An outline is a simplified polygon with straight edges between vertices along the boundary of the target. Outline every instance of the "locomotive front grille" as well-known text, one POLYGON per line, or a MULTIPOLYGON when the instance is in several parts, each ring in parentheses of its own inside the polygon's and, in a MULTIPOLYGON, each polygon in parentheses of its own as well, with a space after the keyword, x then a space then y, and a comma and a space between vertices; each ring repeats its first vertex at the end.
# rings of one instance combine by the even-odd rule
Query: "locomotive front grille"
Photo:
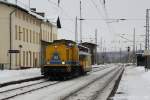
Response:
POLYGON ((69 66, 54 66, 50 65, 50 66, 47 65, 43 67, 42 70, 44 73, 67 73, 71 72, 71 67, 69 66))

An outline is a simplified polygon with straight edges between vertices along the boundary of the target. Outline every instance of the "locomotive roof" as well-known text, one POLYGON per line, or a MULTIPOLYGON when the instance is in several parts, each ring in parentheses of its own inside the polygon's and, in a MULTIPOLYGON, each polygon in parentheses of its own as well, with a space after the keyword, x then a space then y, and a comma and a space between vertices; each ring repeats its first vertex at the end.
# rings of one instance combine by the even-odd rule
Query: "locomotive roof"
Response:
POLYGON ((89 52, 89 48, 86 47, 81 45, 78 45, 78 47, 80 51, 89 52))
POLYGON ((62 39, 60 40, 54 40, 53 44, 54 43, 67 43, 65 44, 71 43, 75 44, 77 43, 71 40, 68 40, 62 39))

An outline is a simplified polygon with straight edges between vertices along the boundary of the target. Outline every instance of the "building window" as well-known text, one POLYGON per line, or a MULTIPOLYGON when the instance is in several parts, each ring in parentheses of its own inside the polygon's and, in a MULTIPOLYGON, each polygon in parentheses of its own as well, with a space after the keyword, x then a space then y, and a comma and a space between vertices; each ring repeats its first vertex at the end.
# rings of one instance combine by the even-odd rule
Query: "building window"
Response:
POLYGON ((39 32, 37 35, 37 44, 39 44, 39 32))
POLYGON ((16 11, 15 14, 16 17, 18 17, 18 11, 16 11))
POLYGON ((27 15, 26 17, 26 22, 28 22, 28 18, 29 19, 27 15))
POLYGON ((20 51, 19 56, 19 65, 21 68, 21 55, 22 53, 20 51))
POLYGON ((35 33, 35 45, 37 42, 37 33, 35 33))
POLYGON ((36 44, 37 39, 37 35, 35 31, 35 39, 34 43, 36 44))
POLYGON ((31 24, 34 24, 34 19, 32 19, 31 22, 31 24))
POLYGON ((23 19, 25 22, 25 14, 23 14, 23 19))
POLYGON ((25 28, 23 28, 23 40, 25 43, 25 28))
POLYGON ((15 64, 17 67, 17 52, 15 55, 15 64))
POLYGON ((30 66, 32 66, 32 52, 30 50, 30 66))
POLYGON ((18 11, 17 14, 18 14, 18 18, 21 19, 21 12, 18 11))
POLYGON ((23 51, 23 65, 25 68, 25 59, 26 61, 25 56, 25 51, 23 51))
POLYGON ((32 41, 32 30, 30 30, 30 44, 32 41))
POLYGON ((15 17, 17 17, 17 13, 18 11, 15 12, 15 17))
POLYGON ((15 13, 15 17, 19 18, 19 12, 18 9, 15 13))
POLYGON ((18 54, 16 52, 15 57, 15 65, 18 66, 18 54))
POLYGON ((37 35, 36 39, 37 37, 36 41, 37 45, 39 41, 39 34, 38 31, 36 37, 37 35))
POLYGON ((28 50, 26 53, 26 65, 28 68, 28 50))
POLYGON ((28 43, 28 29, 26 29, 26 39, 28 43))
POLYGON ((21 40, 21 26, 19 26, 19 40, 21 40))
POLYGON ((38 56, 39 58, 39 53, 37 51, 36 56, 36 67, 38 67, 39 60, 38 62, 39 59, 38 56))
POLYGON ((35 43, 35 32, 33 30, 33 43, 35 43))
POLYGON ((33 51, 33 67, 35 67, 35 53, 33 51))
POLYGON ((36 20, 34 20, 34 24, 36 25, 36 20))
POLYGON ((15 25, 15 38, 17 41, 18 37, 18 27, 19 26, 15 25))
POLYGON ((36 34, 36 42, 38 45, 38 31, 36 34))

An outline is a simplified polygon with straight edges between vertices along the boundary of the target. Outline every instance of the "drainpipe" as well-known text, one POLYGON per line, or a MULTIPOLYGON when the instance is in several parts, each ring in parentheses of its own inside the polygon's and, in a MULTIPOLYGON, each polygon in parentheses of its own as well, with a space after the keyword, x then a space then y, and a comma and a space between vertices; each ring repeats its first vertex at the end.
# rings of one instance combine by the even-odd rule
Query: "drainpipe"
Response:
MULTIPOLYGON (((9 15, 10 23, 9 24, 10 36, 10 50, 12 50, 12 17, 13 13, 15 13, 17 9, 14 9, 9 15)), ((12 54, 10 52, 10 65, 9 69, 11 70, 12 66, 12 61, 11 63, 12 58, 12 54)))
POLYGON ((40 47, 41 45, 40 52, 40 68, 42 66, 43 62, 42 58, 43 60, 42 51, 42 22, 40 22, 40 47))

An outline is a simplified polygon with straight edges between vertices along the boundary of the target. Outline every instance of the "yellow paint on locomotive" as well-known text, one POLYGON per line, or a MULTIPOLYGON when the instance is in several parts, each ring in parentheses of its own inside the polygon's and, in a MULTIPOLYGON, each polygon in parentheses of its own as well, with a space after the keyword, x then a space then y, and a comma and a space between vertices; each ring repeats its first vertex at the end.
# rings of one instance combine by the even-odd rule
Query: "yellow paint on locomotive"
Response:
MULTIPOLYGON (((46 59, 47 65, 48 63, 52 58, 54 52, 58 52, 59 54, 60 60, 63 62, 73 61, 74 62, 79 61, 79 57, 78 53, 79 51, 76 45, 71 45, 73 46, 69 47, 62 43, 55 43, 51 45, 49 45, 46 49, 46 59)), ((66 63, 63 65, 68 65, 66 63)), ((60 65, 56 65, 54 66, 59 66, 60 65)), ((53 66, 55 65, 51 65, 53 66)))
POLYGON ((54 74, 57 69, 58 71, 62 69, 65 71, 63 72, 71 72, 73 68, 74 71, 74 68, 78 68, 82 69, 83 72, 86 72, 91 71, 92 67, 91 66, 91 55, 89 53, 85 53, 84 57, 82 59, 78 56, 80 56, 78 45, 76 43, 72 43, 70 44, 63 41, 61 42, 55 42, 51 44, 46 47, 45 58, 45 63, 41 68, 42 75, 43 73, 48 74, 47 72, 48 70, 53 72, 54 74), (54 55, 56 52, 58 57, 59 55, 59 59, 54 59, 54 55), (58 60, 58 64, 57 62, 58 60))
POLYGON ((80 58, 80 64, 83 68, 83 70, 87 72, 87 71, 91 71, 92 67, 91 66, 91 55, 84 55, 84 57, 80 58))
POLYGON ((46 49, 46 59, 47 65, 48 63, 52 58, 54 52, 58 52, 59 54, 59 56, 62 61, 66 61, 67 57, 66 59, 65 53, 66 55, 66 51, 65 48, 66 50, 65 45, 55 44, 57 45, 53 44, 55 45, 49 45, 46 49))

